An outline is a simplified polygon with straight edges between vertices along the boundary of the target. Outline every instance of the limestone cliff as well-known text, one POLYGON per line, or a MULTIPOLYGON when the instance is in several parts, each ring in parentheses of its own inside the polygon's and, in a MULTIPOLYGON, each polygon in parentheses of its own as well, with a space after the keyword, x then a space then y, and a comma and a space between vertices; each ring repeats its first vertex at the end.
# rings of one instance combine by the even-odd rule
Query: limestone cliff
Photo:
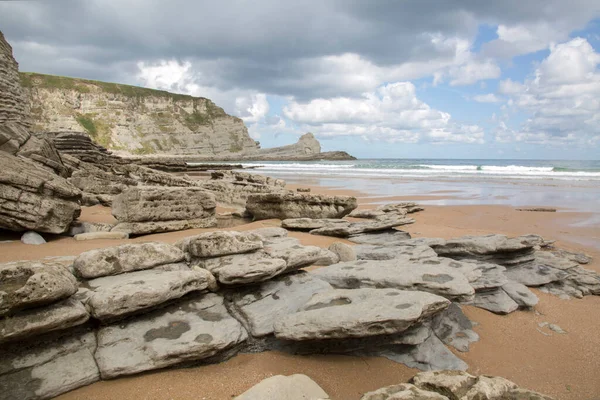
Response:
POLYGON ((28 94, 32 121, 32 131, 37 132, 68 131, 85 131, 99 144, 113 150, 123 150, 136 154, 154 154, 213 155, 233 156, 237 154, 255 152, 259 145, 251 139, 242 120, 227 114, 209 99, 132 86, 80 79, 30 73, 21 73, 21 81, 28 94))

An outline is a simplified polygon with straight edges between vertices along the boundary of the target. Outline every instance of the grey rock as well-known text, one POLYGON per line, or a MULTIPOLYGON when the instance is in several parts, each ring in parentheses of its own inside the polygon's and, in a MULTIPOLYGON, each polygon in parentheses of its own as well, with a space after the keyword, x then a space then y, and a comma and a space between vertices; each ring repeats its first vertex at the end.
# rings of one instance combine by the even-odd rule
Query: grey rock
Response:
POLYGON ((403 384, 394 385, 378 389, 378 390, 366 393, 361 398, 361 400, 447 400, 449 398, 438 393, 425 390, 423 390, 409 383, 401 383, 403 384))
POLYGON ((521 307, 533 307, 537 304, 539 300, 537 296, 532 292, 524 285, 516 282, 511 281, 503 285, 502 288, 509 296, 513 300, 521 307))
POLYGON ((572 252, 560 249, 550 252, 554 255, 561 258, 566 258, 572 261, 576 262, 580 264, 587 264, 592 261, 592 257, 589 256, 583 253, 572 252))
POLYGON ((354 261, 357 259, 356 251, 355 251, 354 247, 341 242, 335 242, 330 245, 328 249, 334 253, 338 256, 339 262, 343 262, 354 261))
POLYGON ((123 232, 132 235, 143 235, 147 234, 196 229, 210 228, 216 226, 216 218, 212 218, 203 218, 186 220, 166 221, 136 222, 121 222, 117 224, 112 228, 111 232, 123 232))
POLYGON ((176 270, 172 271, 154 270, 145 270, 94 279, 87 282, 91 290, 86 305, 94 318, 104 321, 108 321, 116 319, 157 306, 170 300, 177 299, 190 292, 203 290, 214 284, 214 278, 208 271, 201 269, 194 270, 176 270))
POLYGON ((39 245, 44 244, 47 242, 46 241, 42 236, 37 233, 33 231, 26 231, 21 237, 21 242, 25 244, 32 245, 39 245))
POLYGON ((330 400, 329 396, 322 388, 306 375, 298 374, 289 376, 277 375, 263 380, 245 392, 235 398, 234 400, 330 400))
POLYGON ((335 253, 327 249, 321 249, 319 258, 313 263, 313 265, 320 266, 327 266, 338 263, 340 261, 339 256, 335 253))
POLYGON ((260 228, 252 230, 251 232, 255 233, 261 236, 266 239, 280 237, 287 237, 289 232, 285 229, 277 227, 266 227, 264 228, 260 228))
POLYGON ((274 324, 274 333, 277 338, 297 341, 365 337, 394 334, 403 332, 415 324, 443 310, 449 305, 449 301, 441 297, 429 293, 412 291, 403 291, 392 289, 365 289, 345 290, 341 289, 315 294, 298 312, 283 317, 274 324))
POLYGON ((116 231, 112 232, 92 232, 77 234, 73 238, 78 241, 93 240, 111 240, 128 239, 130 235, 126 232, 121 232, 116 231))
POLYGON ((539 286, 564 279, 568 276, 567 272, 554 268, 534 263, 529 263, 521 265, 508 268, 505 274, 510 280, 529 286, 539 286))
POLYGON ((348 239, 349 241, 360 244, 381 245, 394 245, 406 240, 411 239, 410 233, 399 230, 391 229, 391 230, 375 233, 361 234, 350 236, 348 239))
POLYGON ((466 276, 467 274, 464 268, 468 268, 473 264, 474 272, 481 275, 480 277, 474 280, 469 281, 476 291, 488 291, 492 289, 500 287, 508 283, 509 281, 505 274, 506 268, 500 265, 481 262, 464 262, 456 261, 456 263, 460 263, 463 267, 461 269, 466 276))
POLYGON ((262 337, 273 333, 273 323, 286 315, 297 312, 314 294, 332 290, 332 286, 310 273, 300 272, 295 274, 280 276, 255 286, 237 290, 230 294, 232 308, 239 320, 243 322, 248 331, 255 337, 262 337))
POLYGON ((5 346, 0 349, 0 391, 4 399, 25 400, 49 399, 82 386, 90 384, 99 380, 99 372, 93 355, 96 348, 95 333, 83 331, 66 334, 57 338, 33 342, 16 346, 5 346))
POLYGON ((114 226, 113 224, 99 223, 94 223, 78 221, 74 221, 70 226, 67 235, 72 236, 85 233, 98 232, 109 232, 114 226))
POLYGON ((188 237, 174 244, 192 257, 197 257, 204 258, 251 252, 263 248, 263 238, 254 232, 217 231, 204 233, 194 236, 188 237))
POLYGON ((118 274, 140 270, 149 269, 161 265, 180 262, 185 259, 185 254, 178 248, 172 245, 160 242, 147 242, 149 243, 132 244, 128 244, 92 250, 80 254, 75 260, 73 265, 76 272, 79 276, 88 279, 118 274))
POLYGON ((397 362, 404 364, 412 368, 417 368, 424 371, 439 370, 457 370, 464 371, 469 367, 466 363, 452 353, 440 340, 436 335, 432 335, 424 342, 416 346, 391 346, 378 354, 391 360, 397 362))
POLYGON ((358 260, 390 260, 398 258, 405 258, 408 256, 409 260, 414 261, 423 260, 429 258, 437 258, 437 254, 429 246, 419 245, 376 245, 362 244, 354 247, 358 260))
POLYGON ((415 223, 414 219, 393 214, 395 215, 384 216, 385 218, 364 222, 347 222, 347 224, 337 224, 316 229, 310 231, 311 234, 320 235, 342 237, 347 237, 369 232, 375 232, 388 230, 393 227, 415 223))
POLYGON ((0 299, 0 316, 23 309, 49 304, 67 298, 76 292, 78 286, 77 281, 71 272, 58 262, 19 261, 10 263, 0 264, 0 299))
POLYGON ((470 304, 477 307, 482 308, 497 314, 508 314, 518 309, 519 307, 518 303, 513 300, 504 290, 500 289, 489 291, 476 293, 474 300, 470 304))
POLYGON ((253 215, 255 220, 277 218, 283 220, 290 218, 340 218, 346 215, 357 207, 357 201, 355 197, 345 196, 335 196, 304 194, 288 192, 290 193, 276 193, 258 194, 250 195, 246 203, 246 210, 253 215))
POLYGON ((65 329, 85 323, 89 319, 89 315, 84 306, 79 301, 69 298, 68 299, 43 307, 36 308, 23 311, 9 318, 0 319, 0 343, 9 341, 20 340, 48 332, 52 331, 65 329))
POLYGON ((287 218, 289 219, 284 219, 281 223, 282 228, 286 229, 297 230, 310 230, 317 229, 325 227, 330 227, 338 225, 341 226, 347 226, 350 222, 342 219, 326 218, 314 219, 316 218, 287 218))
POLYGON ((393 203, 380 206, 376 209, 387 213, 412 213, 425 210, 415 202, 401 202, 399 203, 393 203))
POLYGON ((245 341, 248 335, 239 322, 229 315, 223 303, 223 298, 216 294, 206 294, 193 296, 166 307, 122 322, 118 324, 100 328, 97 335, 98 341, 98 348, 95 355, 102 378, 106 379, 165 367, 185 362, 201 360, 214 356, 245 341))
POLYGON ((277 258, 272 258, 266 253, 260 251, 253 253, 232 255, 206 259, 198 260, 197 265, 208 270, 222 285, 236 285, 260 282, 270 279, 282 273, 287 270, 287 264, 285 260, 277 258))
POLYGON ((302 267, 312 265, 322 257, 322 249, 315 246, 302 246, 298 239, 287 237, 289 238, 272 238, 265 242, 264 251, 273 258, 280 258, 285 260, 287 264, 287 271, 291 271, 302 267))
POLYGON ((443 394, 449 398, 454 399, 462 398, 477 381, 477 377, 463 371, 428 371, 426 372, 422 372, 414 376, 411 380, 413 384, 422 389, 443 394))
POLYGON ((473 324, 465 315, 456 303, 451 303, 447 309, 434 316, 430 324, 431 328, 437 337, 445 344, 453 347, 459 351, 464 352, 468 352, 470 344, 479 340, 479 335, 473 331, 473 324))
POLYGON ((549 267, 565 271, 579 266, 579 263, 570 259, 571 258, 559 256, 551 252, 545 251, 537 251, 535 254, 535 259, 533 262, 533 264, 549 267))
POLYGON ((386 215, 387 214, 383 211, 376 209, 364 209, 360 210, 355 210, 351 212, 348 216, 349 217, 354 218, 375 219, 382 216, 386 215))
POLYGON ((311 192, 311 188, 297 188, 296 191, 302 193, 309 193, 311 192))
POLYGON ((368 261, 364 260, 352 262, 341 263, 321 268, 312 272, 318 277, 328 282, 334 287, 347 289, 366 288, 388 288, 408 290, 419 290, 437 294, 452 300, 466 301, 472 299, 474 292, 466 277, 452 268, 441 265, 411 262, 406 258, 386 261, 368 261))

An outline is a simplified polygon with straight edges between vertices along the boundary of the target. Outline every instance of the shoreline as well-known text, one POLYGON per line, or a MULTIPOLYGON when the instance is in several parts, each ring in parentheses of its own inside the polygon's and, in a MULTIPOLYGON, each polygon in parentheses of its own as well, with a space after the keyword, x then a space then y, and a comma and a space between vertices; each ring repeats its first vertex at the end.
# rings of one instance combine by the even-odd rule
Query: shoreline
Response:
MULTIPOLYGON (((480 336, 480 341, 473 343, 468 353, 452 352, 469 364, 469 373, 502 376, 524 387, 561 399, 573 400, 592 397, 600 393, 600 305, 600 296, 588 296, 582 299, 563 300, 533 289, 540 300, 534 311, 517 311, 503 317, 468 305, 462 307, 466 315, 478 325, 474 329, 480 336), (556 323, 568 332, 564 335, 543 331, 537 324, 542 322, 556 323)), ((223 363, 185 368, 160 370, 96 383, 58 396, 60 400, 90 399, 103 400, 128 398, 163 399, 228 399, 243 392, 263 379, 273 375, 303 373, 315 380, 335 400, 358 400, 364 392, 406 381, 419 371, 383 358, 339 355, 321 355, 299 356, 271 351, 258 354, 240 354, 223 363)), ((580 238, 599 238, 600 234, 598 227, 573 226, 573 221, 588 218, 591 213, 567 211, 552 213, 515 211, 514 207, 499 205, 429 206, 415 215, 416 223, 401 227, 415 237, 451 237, 497 233, 513 236, 528 233, 537 233, 548 239, 557 240, 558 247, 587 253, 595 259, 584 268, 600 272, 600 249, 575 239, 580 238)), ((56 256, 75 255, 93 248, 114 246, 120 244, 153 241, 172 243, 186 236, 218 229, 210 228, 148 235, 126 240, 97 240, 78 242, 68 237, 58 237, 41 246, 28 246, 17 242, 0 244, 0 262, 56 256)), ((373 208, 380 202, 415 198, 410 196, 368 197, 364 192, 302 184, 288 184, 287 188, 310 187, 313 194, 356 195, 359 199, 359 208, 373 208)), ((85 207, 80 220, 94 222, 111 222, 110 209, 99 206, 85 207)), ((302 244, 326 247, 341 239, 290 231, 290 236, 300 239, 302 244)), ((279 220, 264 220, 217 230, 245 230, 279 225, 279 220)))

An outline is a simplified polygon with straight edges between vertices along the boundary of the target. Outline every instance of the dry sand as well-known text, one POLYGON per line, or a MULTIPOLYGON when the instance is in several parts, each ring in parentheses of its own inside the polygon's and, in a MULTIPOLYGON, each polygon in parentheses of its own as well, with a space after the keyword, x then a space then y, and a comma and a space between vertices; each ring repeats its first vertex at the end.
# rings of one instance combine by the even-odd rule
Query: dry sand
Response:
MULTIPOLYGON (((565 400, 600 399, 600 296, 588 296, 583 299, 563 300, 534 290, 541 299, 535 311, 518 311, 506 316, 499 316, 478 308, 464 306, 465 313, 479 325, 475 329, 482 338, 466 353, 454 352, 469 364, 469 371, 475 374, 500 375, 525 387, 565 400), (567 334, 559 334, 537 326, 541 322, 555 323, 565 330, 567 334)), ((276 352, 241 354, 224 363, 183 369, 164 370, 93 384, 57 397, 62 400, 85 399, 95 400, 106 399, 230 399, 267 377, 278 374, 304 373, 314 379, 336 400, 359 399, 362 393, 387 385, 404 382, 418 371, 382 358, 329 355, 297 356, 276 352)), ((534 233, 556 240, 559 247, 585 252, 594 257, 593 263, 585 267, 600 272, 600 228, 596 226, 572 226, 590 216, 584 213, 564 212, 551 213, 521 212, 505 206, 428 206, 425 211, 415 215, 417 223, 403 227, 415 237, 454 237, 469 234, 501 233, 511 235, 534 233)), ((67 237, 54 239, 42 246, 27 246, 17 242, 0 244, 0 262, 22 259, 37 259, 47 256, 76 255, 85 250, 119 244, 126 241, 102 240, 79 242, 67 237)), ((134 242, 157 240, 171 242, 207 229, 151 235, 130 240, 134 242)), ((112 218, 108 209, 101 207, 85 208, 81 220, 109 223, 112 218)), ((305 244, 327 246, 338 239, 291 232, 305 244)), ((228 229, 244 230, 267 226, 278 226, 279 220, 266 220, 228 229)), ((333 193, 324 188, 313 188, 312 193, 333 193)), ((18 239, 18 235, 10 235, 0 240, 18 239)), ((344 194, 344 190, 334 190, 334 194, 344 194)))

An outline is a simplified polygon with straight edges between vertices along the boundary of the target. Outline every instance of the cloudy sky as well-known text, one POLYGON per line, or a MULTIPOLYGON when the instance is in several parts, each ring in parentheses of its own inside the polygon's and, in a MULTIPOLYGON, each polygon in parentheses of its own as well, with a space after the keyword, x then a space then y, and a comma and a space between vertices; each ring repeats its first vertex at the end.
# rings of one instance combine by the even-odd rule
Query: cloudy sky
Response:
POLYGON ((600 159, 600 0, 461 0, 449 1, 427 0, 325 0, 296 2, 277 0, 200 1, 196 0, 44 0, 36 1, 0 1, 0 28, 12 45, 21 70, 133 84, 211 98, 225 110, 244 119, 253 137, 267 147, 291 143, 308 130, 320 138, 325 150, 345 150, 360 157, 503 158, 600 159))

